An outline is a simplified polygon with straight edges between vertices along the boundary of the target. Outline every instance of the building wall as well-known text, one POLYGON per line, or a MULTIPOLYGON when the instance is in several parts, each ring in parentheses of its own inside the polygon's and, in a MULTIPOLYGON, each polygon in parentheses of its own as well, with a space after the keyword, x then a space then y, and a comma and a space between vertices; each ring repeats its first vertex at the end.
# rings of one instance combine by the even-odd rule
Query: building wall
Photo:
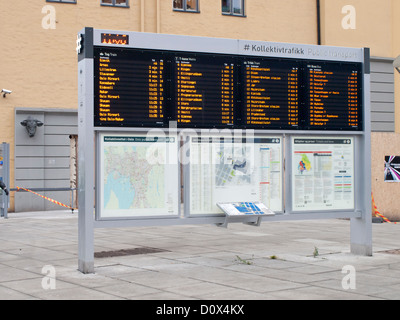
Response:
POLYGON ((317 13, 315 0, 301 0, 301 6, 298 0, 247 0, 245 7, 245 17, 226 16, 221 14, 221 1, 211 0, 200 0, 200 13, 175 12, 171 9, 172 5, 172 1, 161 1, 161 32, 169 34, 180 34, 213 37, 267 41, 287 42, 313 44, 317 44, 317 13))
POLYGON ((371 61, 371 130, 374 132, 395 132, 395 107, 394 84, 394 70, 392 64, 394 59, 384 58, 372 58, 371 61))
MULTIPOLYGON (((70 188, 70 179, 71 175, 70 162, 71 145, 70 140, 70 135, 76 135, 78 130, 77 125, 77 113, 75 110, 19 108, 15 110, 15 166, 14 170, 15 176, 15 187, 34 188, 43 188, 47 189, 56 188, 70 188), (36 129, 36 133, 34 137, 29 137, 25 127, 18 124, 30 116, 41 121, 44 125, 36 129)), ((26 211, 36 211, 60 209, 61 207, 31 193, 19 192, 15 194, 15 211, 19 212, 26 211)), ((70 206, 71 204, 71 192, 67 191, 50 191, 38 192, 45 196, 70 206)))
POLYGON ((398 200, 400 196, 400 182, 384 182, 385 156, 400 156, 400 133, 376 132, 372 135, 372 141, 373 151, 371 155, 371 160, 372 166, 371 170, 372 174, 372 192, 375 204, 378 209, 378 211, 392 221, 400 221, 400 208, 398 204, 398 200))
POLYGON ((393 10, 393 3, 398 0, 321 0, 321 6, 322 28, 321 36, 323 45, 343 46, 352 47, 367 47, 371 48, 371 56, 392 57, 393 51, 392 41, 393 29, 393 20, 396 16, 393 10), (347 17, 349 13, 346 9, 350 4, 355 10, 355 28, 347 29, 348 22, 347 17))

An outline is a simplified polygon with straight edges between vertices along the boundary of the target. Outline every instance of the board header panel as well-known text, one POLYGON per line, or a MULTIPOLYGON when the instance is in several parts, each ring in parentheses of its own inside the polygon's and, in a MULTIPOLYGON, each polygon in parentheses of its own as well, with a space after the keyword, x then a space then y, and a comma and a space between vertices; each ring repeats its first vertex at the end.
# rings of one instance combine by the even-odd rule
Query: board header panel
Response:
POLYGON ((94 46, 102 46, 138 48, 144 49, 188 52, 211 53, 234 55, 247 55, 269 57, 322 60, 331 61, 356 62, 364 62, 364 56, 363 49, 331 46, 321 46, 301 44, 257 41, 195 36, 160 34, 152 33, 94 29, 94 46), (111 35, 124 35, 129 37, 129 44, 106 44, 102 43, 102 34, 111 35))

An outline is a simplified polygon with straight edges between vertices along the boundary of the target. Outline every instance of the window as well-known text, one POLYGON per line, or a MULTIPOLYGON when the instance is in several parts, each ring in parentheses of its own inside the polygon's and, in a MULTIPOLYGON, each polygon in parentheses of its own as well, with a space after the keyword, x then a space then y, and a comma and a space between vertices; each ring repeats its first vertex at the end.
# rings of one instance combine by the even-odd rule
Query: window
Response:
POLYGON ((77 0, 46 0, 46 2, 50 2, 65 3, 71 3, 76 4, 77 2, 77 0))
POLYGON ((222 0, 222 14, 231 15, 242 16, 246 15, 244 13, 244 0, 222 0))
POLYGON ((199 11, 199 9, 198 0, 173 0, 173 9, 177 11, 200 12, 199 11))
POLYGON ((101 0, 101 5, 106 6, 123 7, 129 7, 129 0, 101 0))

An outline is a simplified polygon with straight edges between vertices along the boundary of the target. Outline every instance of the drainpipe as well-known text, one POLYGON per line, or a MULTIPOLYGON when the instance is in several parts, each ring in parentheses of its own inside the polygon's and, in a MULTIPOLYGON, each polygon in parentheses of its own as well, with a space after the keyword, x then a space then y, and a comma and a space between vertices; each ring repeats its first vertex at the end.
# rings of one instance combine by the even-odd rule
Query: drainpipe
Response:
POLYGON ((145 12, 144 8, 145 0, 141 0, 141 32, 144 32, 145 30, 145 12))
POLYGON ((161 33, 161 0, 157 0, 157 26, 156 30, 157 28, 157 33, 161 33))
POLYGON ((316 0, 317 10, 317 44, 320 45, 321 45, 321 15, 320 0, 316 0))

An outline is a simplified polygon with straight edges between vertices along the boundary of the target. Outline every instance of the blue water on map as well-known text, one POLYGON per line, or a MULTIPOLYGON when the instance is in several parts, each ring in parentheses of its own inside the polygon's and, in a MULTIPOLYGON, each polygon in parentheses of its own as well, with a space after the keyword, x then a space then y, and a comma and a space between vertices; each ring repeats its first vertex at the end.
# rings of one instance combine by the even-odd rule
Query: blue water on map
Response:
POLYGON ((113 172, 109 174, 107 178, 107 182, 104 186, 104 206, 106 207, 110 199, 111 192, 114 192, 119 202, 119 208, 114 209, 127 209, 131 208, 135 197, 135 191, 128 178, 120 176, 118 173, 113 172))

